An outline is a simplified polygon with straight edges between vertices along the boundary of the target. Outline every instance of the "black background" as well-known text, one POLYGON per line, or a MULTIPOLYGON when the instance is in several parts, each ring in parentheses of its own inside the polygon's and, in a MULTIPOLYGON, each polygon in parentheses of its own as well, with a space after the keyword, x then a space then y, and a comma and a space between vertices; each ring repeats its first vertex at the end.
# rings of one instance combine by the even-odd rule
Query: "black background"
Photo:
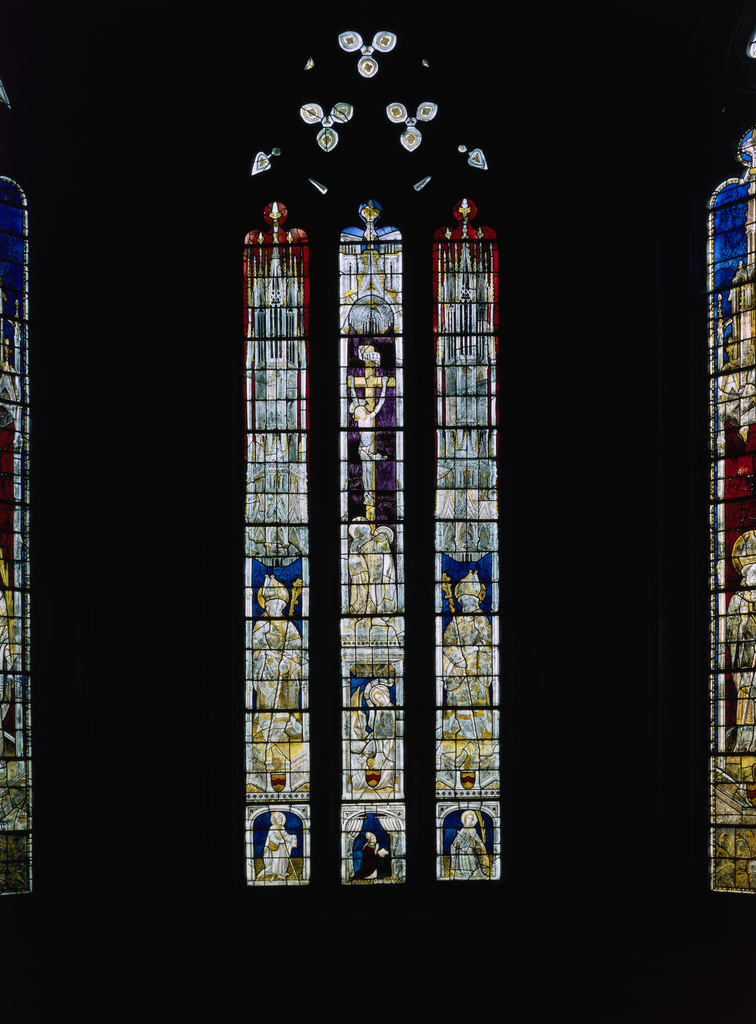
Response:
POLYGON ((418 985, 417 993, 539 1022, 555 1012, 589 1021, 703 1021, 748 1006, 751 898, 709 891, 706 764, 708 735, 705 205, 717 183, 741 173, 733 151, 756 109, 745 47, 756 6, 737 2, 654 4, 428 7, 412 17, 395 9, 225 3, 29 3, 3 17, 0 72, 13 107, 0 110, 0 172, 17 180, 29 195, 33 429, 34 892, 0 901, 4 1006, 32 1021, 110 1020, 129 1008, 174 1015, 187 1008, 225 1021, 240 997, 308 1005, 306 978, 315 974, 343 1007, 343 983, 378 993, 418 985), (338 880, 338 699, 314 704, 314 881, 307 889, 261 890, 244 886, 241 817, 242 582, 241 245, 269 200, 282 200, 311 241, 312 570, 313 693, 338 694, 337 624, 330 598, 338 580, 335 297, 338 231, 358 221, 357 204, 374 197, 405 238, 407 425, 408 637, 432 637, 432 342, 430 331, 431 236, 464 194, 499 236, 504 753, 503 880, 490 886, 433 882, 433 719, 431 642, 407 641, 410 879, 406 886, 343 888, 338 880), (400 39, 367 82, 335 42, 338 31, 387 29, 400 39), (297 106, 345 100, 356 108, 333 153, 321 153, 297 106), (416 153, 404 153, 384 106, 430 99, 441 104, 416 153), (252 158, 278 145, 273 171, 250 178, 252 158), (483 148, 490 170, 469 169, 458 144, 483 148))

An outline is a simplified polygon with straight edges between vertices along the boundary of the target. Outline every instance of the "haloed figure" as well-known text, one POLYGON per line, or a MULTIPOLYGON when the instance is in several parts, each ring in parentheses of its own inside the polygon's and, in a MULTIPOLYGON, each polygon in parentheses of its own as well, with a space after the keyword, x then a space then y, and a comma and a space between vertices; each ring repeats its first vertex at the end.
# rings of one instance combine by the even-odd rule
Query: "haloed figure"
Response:
POLYGON ((386 456, 378 452, 376 446, 375 421, 385 402, 388 378, 384 376, 381 380, 381 393, 377 401, 368 397, 360 398, 352 385, 350 389, 353 395, 350 410, 359 431, 359 456, 362 464, 363 492, 367 520, 375 521, 376 493, 376 473, 375 462, 385 460, 386 456))
POLYGON ((291 851, 296 843, 296 836, 286 832, 286 820, 284 812, 276 811, 271 814, 271 824, 266 837, 263 856, 263 870, 257 874, 257 878, 262 881, 284 881, 296 875, 291 862, 291 851))
POLYGON ((391 544, 394 536, 393 531, 387 526, 375 527, 359 516, 349 527, 351 542, 348 561, 350 584, 350 613, 354 615, 390 615, 396 613, 398 606, 396 572, 391 544))
POLYGON ((395 767, 396 724, 394 706, 392 702, 388 679, 375 679, 367 686, 365 692, 365 700, 368 710, 362 709, 353 713, 353 718, 351 748, 353 768, 362 769, 368 772, 391 773, 395 767))
POLYGON ((260 588, 258 600, 264 608, 263 616, 256 621, 253 632, 252 678, 248 683, 250 707, 252 690, 257 692, 257 709, 280 708, 295 708, 299 707, 302 670, 302 646, 300 634, 289 617, 297 596, 296 580, 291 595, 287 589, 273 574, 265 576, 264 585, 260 588))
POLYGON ((452 877, 459 879, 482 879, 488 877, 489 866, 487 853, 483 842, 477 833, 476 828, 477 817, 474 811, 468 810, 461 816, 462 825, 451 845, 452 877))
POLYGON ((481 610, 480 605, 485 597, 485 584, 481 582, 477 573, 471 570, 454 588, 454 596, 462 611, 460 615, 451 597, 451 583, 445 583, 444 587, 453 615, 443 634, 443 668, 446 705, 450 707, 490 706, 489 688, 492 682, 492 630, 488 616, 481 610))
POLYGON ((727 610, 726 631, 731 659, 733 680, 736 688, 737 696, 735 751, 740 752, 756 751, 756 531, 747 531, 735 540, 732 551, 732 563, 743 578, 743 588, 733 595, 727 610))

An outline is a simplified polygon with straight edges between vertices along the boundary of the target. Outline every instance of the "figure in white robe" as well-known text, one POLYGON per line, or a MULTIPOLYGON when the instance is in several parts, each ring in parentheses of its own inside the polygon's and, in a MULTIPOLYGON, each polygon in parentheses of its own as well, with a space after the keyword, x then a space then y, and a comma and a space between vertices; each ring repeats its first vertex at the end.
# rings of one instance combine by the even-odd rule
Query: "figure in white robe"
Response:
MULTIPOLYGON (((0 589, 0 759, 6 752, 5 748, 6 740, 3 725, 12 707, 11 690, 11 677, 7 674, 13 667, 12 645, 13 627, 13 600, 11 590, 0 589)), ((3 583, 7 586, 8 574, 6 565, 0 551, 0 574, 3 583)), ((8 743, 13 743, 9 738, 8 743)))
POLYGON ((385 679, 376 679, 366 686, 365 699, 369 711, 363 709, 354 713, 351 748, 353 767, 360 769, 369 768, 385 772, 392 772, 395 767, 395 741, 396 727, 394 706, 391 701, 389 682, 385 679))
MULTIPOLYGON (((480 602, 485 598, 485 586, 472 570, 455 586, 453 599, 449 580, 442 585, 454 615, 444 631, 442 649, 443 685, 446 692, 445 705, 452 708, 470 708, 490 705, 490 687, 492 683, 492 632, 490 618, 480 610, 480 602), (455 608, 454 597, 463 610, 461 615, 455 608)), ((467 736, 474 735, 461 727, 461 734, 467 736)), ((469 713, 464 721, 472 721, 469 713)))
POLYGON ((736 752, 756 752, 756 531, 748 531, 736 539, 732 552, 732 563, 743 577, 745 588, 734 594, 728 606, 726 624, 726 632, 737 699, 736 712, 737 731, 734 748, 736 752))
POLYGON ((391 615, 395 613, 398 605, 395 564, 391 546, 393 531, 387 526, 374 527, 363 519, 357 519, 348 527, 351 540, 348 563, 350 582, 350 614, 355 615, 391 615))
POLYGON ((296 844, 296 836, 286 832, 286 820, 284 812, 276 811, 271 814, 271 824, 266 837, 263 856, 263 870, 257 873, 256 878, 261 881, 285 881, 291 877, 297 877, 291 862, 291 851, 296 844))
POLYGON ((252 639, 252 678, 248 683, 248 701, 251 701, 252 691, 256 691, 257 697, 256 705, 259 710, 274 708, 299 708, 302 673, 302 641, 298 630, 287 616, 287 609, 290 603, 289 591, 274 575, 266 576, 258 597, 264 605, 264 615, 255 623, 252 639))
POLYGON ((477 817, 474 811, 469 810, 462 814, 462 825, 451 845, 451 877, 458 879, 484 879, 488 877, 489 864, 485 845, 476 832, 477 817))

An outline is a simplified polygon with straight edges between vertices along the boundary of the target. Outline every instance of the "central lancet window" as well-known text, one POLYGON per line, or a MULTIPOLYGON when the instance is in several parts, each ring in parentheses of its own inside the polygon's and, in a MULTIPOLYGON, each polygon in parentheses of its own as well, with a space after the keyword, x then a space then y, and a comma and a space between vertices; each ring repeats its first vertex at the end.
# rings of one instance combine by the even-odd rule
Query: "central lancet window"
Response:
POLYGON ((339 252, 340 290, 341 558, 342 573, 341 666, 343 701, 343 769, 341 820, 342 850, 342 881, 347 884, 376 880, 399 883, 405 879, 404 751, 403 741, 404 663, 403 403, 402 272, 402 239, 395 227, 379 226, 382 206, 371 198, 358 210, 364 226, 344 229, 339 252))

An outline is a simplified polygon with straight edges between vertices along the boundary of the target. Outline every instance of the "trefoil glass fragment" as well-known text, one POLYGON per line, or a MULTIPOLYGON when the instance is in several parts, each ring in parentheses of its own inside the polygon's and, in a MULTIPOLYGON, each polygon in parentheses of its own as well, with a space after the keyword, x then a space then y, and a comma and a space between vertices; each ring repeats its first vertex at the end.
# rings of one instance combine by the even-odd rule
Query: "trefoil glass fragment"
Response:
POLYGON ((406 122, 407 127, 400 137, 401 142, 405 149, 412 151, 417 148, 422 140, 422 134, 416 126, 417 121, 431 121, 436 115, 438 108, 436 103, 429 101, 424 101, 418 107, 414 116, 410 116, 405 104, 397 102, 390 103, 385 110, 390 120, 396 123, 406 122))
POLYGON ((370 78, 376 74, 378 69, 377 60, 372 56, 376 50, 380 52, 386 53, 393 49, 396 44, 396 35, 388 31, 376 32, 371 45, 364 44, 360 33, 349 31, 339 34, 338 38, 340 47, 347 52, 361 51, 362 56, 358 61, 358 71, 363 77, 370 78))
MULTIPOLYGON (((470 166, 484 170, 488 168, 487 162, 482 151, 478 147, 470 152, 467 161, 470 166)), ((465 151, 460 148, 461 153, 465 151)))
POLYGON ((317 142, 324 151, 328 152, 336 146, 339 137, 337 131, 332 127, 334 122, 345 123, 349 121, 353 114, 353 108, 351 104, 344 101, 335 103, 328 115, 324 113, 323 109, 318 103, 305 103, 300 108, 300 114, 303 120, 310 124, 322 123, 322 127, 317 136, 317 142))

